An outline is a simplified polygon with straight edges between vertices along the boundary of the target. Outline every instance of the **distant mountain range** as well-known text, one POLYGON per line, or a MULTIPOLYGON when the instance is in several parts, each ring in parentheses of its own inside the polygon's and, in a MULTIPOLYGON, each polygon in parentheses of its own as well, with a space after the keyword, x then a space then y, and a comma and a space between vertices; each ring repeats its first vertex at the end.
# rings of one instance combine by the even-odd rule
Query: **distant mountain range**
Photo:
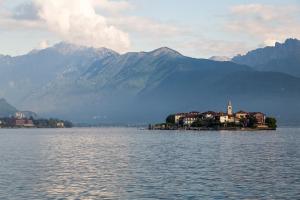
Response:
POLYGON ((6 100, 2 98, 1 100, 0 98, 0 117, 7 117, 13 115, 17 112, 17 109, 13 106, 9 104, 6 100))
POLYGON ((23 114, 23 116, 27 117, 28 118, 32 117, 34 118, 38 118, 38 115, 35 113, 31 111, 20 111, 12 105, 8 103, 4 98, 0 99, 0 117, 3 118, 8 117, 15 116, 16 112, 19 112, 23 114))
POLYGON ((263 111, 278 118, 281 123, 290 124, 300 123, 300 78, 297 74, 300 70, 300 66, 296 64, 296 50, 299 44, 299 40, 288 40, 283 44, 278 44, 274 47, 269 47, 250 52, 246 55, 233 58, 233 62, 190 58, 166 47, 160 48, 150 52, 133 52, 121 54, 105 48, 98 49, 83 47, 65 43, 60 43, 52 47, 42 50, 36 50, 25 55, 16 57, 0 56, 0 96, 4 97, 23 110, 32 110, 43 116, 50 116, 68 119, 78 122, 101 123, 148 123, 160 121, 169 113, 197 110, 201 111, 212 110, 224 110, 228 100, 232 100, 236 109, 243 109, 253 111, 263 111), (285 49, 285 57, 282 52, 275 56, 277 49, 285 49), (279 59, 282 63, 281 67, 272 64, 272 62, 279 63, 279 59), (288 63, 295 63, 293 67, 288 63))
POLYGON ((232 61, 239 64, 244 64, 252 67, 257 70, 262 71, 270 71, 281 72, 300 77, 300 41, 296 39, 288 39, 282 44, 277 42, 274 47, 267 47, 255 50, 249 52, 245 55, 239 55, 233 58, 232 61))

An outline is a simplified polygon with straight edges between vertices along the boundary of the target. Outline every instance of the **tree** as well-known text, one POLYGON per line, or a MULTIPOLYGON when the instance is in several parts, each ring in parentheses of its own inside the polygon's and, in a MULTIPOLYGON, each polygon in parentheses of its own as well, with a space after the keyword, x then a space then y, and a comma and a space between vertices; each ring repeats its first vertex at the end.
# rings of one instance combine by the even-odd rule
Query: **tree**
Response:
POLYGON ((267 117, 265 121, 269 128, 276 129, 277 127, 277 120, 276 119, 271 117, 267 117))
POLYGON ((213 128, 220 127, 221 125, 219 121, 212 119, 199 119, 193 123, 192 126, 193 127, 202 127, 213 128))
POLYGON ((171 124, 175 124, 175 115, 169 115, 166 119, 166 123, 171 124))
POLYGON ((239 120, 241 125, 241 126, 245 128, 246 126, 247 128, 248 123, 248 119, 244 117, 243 117, 239 120))
POLYGON ((64 124, 65 128, 72 128, 73 127, 73 123, 69 121, 64 121, 64 124))
POLYGON ((258 121, 257 120, 255 116, 249 116, 249 121, 248 126, 251 128, 256 128, 257 126, 258 121))
POLYGON ((204 127, 205 125, 204 121, 202 120, 198 120, 200 119, 196 120, 197 121, 193 122, 191 126, 194 127, 204 127))

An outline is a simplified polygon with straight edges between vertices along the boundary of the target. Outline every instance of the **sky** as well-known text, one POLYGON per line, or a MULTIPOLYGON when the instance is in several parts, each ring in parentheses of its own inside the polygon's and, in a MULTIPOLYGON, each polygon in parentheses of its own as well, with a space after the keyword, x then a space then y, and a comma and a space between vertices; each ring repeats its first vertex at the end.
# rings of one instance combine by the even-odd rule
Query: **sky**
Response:
POLYGON ((185 55, 200 58, 208 58, 212 56, 226 56, 231 57, 238 54, 243 54, 250 50, 261 47, 273 45, 277 42, 282 42, 288 38, 300 38, 300 0, 294 0, 247 0, 126 0, 0 0, 0 54, 9 55, 21 55, 27 53, 33 49, 43 49, 61 41, 98 48, 103 47, 109 48, 121 53, 132 51, 150 51, 157 48, 166 46, 174 49, 185 55))

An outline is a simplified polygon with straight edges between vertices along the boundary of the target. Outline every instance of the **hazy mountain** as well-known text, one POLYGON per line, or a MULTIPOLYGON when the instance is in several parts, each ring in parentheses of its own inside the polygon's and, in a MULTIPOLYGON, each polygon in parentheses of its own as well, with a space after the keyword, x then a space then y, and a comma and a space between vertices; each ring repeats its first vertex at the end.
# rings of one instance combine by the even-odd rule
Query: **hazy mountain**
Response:
POLYGON ((248 52, 247 54, 242 56, 240 55, 233 58, 232 61, 236 63, 248 65, 253 67, 258 70, 265 71, 272 71, 288 73, 289 74, 300 77, 300 41, 296 39, 288 39, 282 44, 277 42, 274 47, 268 47, 262 48, 248 52))
POLYGON ((240 109, 259 110, 278 117, 281 122, 299 122, 300 106, 300 79, 283 73, 273 72, 259 72, 251 67, 230 62, 220 62, 204 59, 196 59, 184 56, 174 50, 165 47, 149 52, 132 52, 121 55, 111 50, 103 48, 99 49, 88 48, 64 43, 43 50, 35 51, 20 57, 6 57, 10 62, 0 60, 0 71, 8 70, 6 74, 0 74, 0 79, 3 83, 0 87, 0 91, 5 91, 5 85, 11 85, 7 93, 1 93, 2 96, 12 98, 22 110, 32 110, 38 114, 69 119, 79 122, 110 123, 144 123, 160 121, 169 113, 194 110, 204 111, 209 110, 224 110, 228 100, 232 100, 236 110, 240 109), (30 87, 21 82, 25 77, 30 77, 30 87), (19 84, 9 83, 10 79, 19 84), (18 84, 23 87, 13 87, 18 84))
POLYGON ((0 96, 6 97, 11 102, 16 105, 21 103, 26 96, 34 92, 65 73, 77 75, 81 73, 88 66, 96 60, 109 57, 113 57, 119 55, 115 52, 104 48, 98 49, 83 47, 65 43, 61 43, 49 48, 41 50, 35 50, 26 55, 14 57, 9 57, 7 56, 0 58, 0 72, 1 76, 0 81, 0 96))
POLYGON ((7 117, 13 115, 17 112, 17 109, 11 105, 4 99, 0 99, 0 117, 7 117))
POLYGON ((247 70, 229 70, 225 67, 224 71, 219 71, 215 68, 210 71, 192 71, 188 72, 177 70, 172 73, 161 82, 155 88, 147 89, 143 93, 140 100, 143 104, 140 109, 150 107, 152 108, 151 112, 154 118, 155 114, 160 112, 163 113, 175 112, 178 110, 198 110, 202 111, 211 110, 221 110, 225 111, 225 105, 228 100, 234 101, 234 110, 240 109, 265 112, 278 118, 280 122, 293 124, 299 122, 300 96, 300 79, 286 74, 275 72, 262 72, 247 70))

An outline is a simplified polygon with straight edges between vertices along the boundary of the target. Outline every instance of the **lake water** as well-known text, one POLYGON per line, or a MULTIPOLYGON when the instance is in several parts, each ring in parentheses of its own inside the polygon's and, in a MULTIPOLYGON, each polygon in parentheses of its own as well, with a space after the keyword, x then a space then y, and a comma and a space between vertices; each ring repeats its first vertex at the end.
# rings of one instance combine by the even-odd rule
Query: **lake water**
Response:
POLYGON ((0 199, 143 199, 300 199, 300 128, 286 128, 271 132, 185 132, 151 131, 128 128, 92 128, 90 129, 14 129, 10 130, 0 129, 0 199))

